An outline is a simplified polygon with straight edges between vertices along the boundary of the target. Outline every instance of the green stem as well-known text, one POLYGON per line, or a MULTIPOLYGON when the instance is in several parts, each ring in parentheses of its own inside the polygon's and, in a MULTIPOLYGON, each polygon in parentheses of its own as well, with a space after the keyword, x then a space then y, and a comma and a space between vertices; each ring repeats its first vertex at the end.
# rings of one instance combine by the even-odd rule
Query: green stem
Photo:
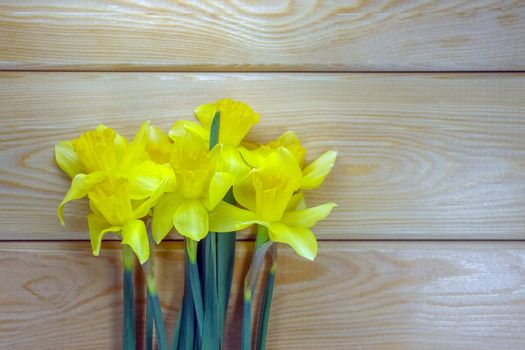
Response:
POLYGON ((251 350, 252 327, 251 320, 251 307, 259 274, 263 266, 265 255, 272 245, 272 241, 269 241, 267 230, 264 226, 259 225, 256 242, 256 247, 250 267, 244 281, 244 292, 243 317, 241 339, 241 350, 251 350))
MULTIPOLYGON (((154 324, 153 315, 153 311, 151 303, 149 296, 147 296, 146 301, 146 350, 152 350, 153 348, 153 328, 154 324)), ((150 293, 147 290, 146 293, 150 293)))
POLYGON ((267 279, 262 302, 261 309, 259 316, 258 330, 257 334, 258 334, 256 346, 256 350, 266 350, 266 342, 268 329, 268 325, 273 294, 273 290, 274 286, 276 269, 277 268, 276 257, 276 245, 272 245, 270 249, 270 253, 272 257, 272 265, 268 273, 267 279))
POLYGON ((142 267, 146 278, 146 293, 147 297, 146 302, 146 347, 148 350, 153 348, 153 327, 156 331, 158 350, 168 350, 168 347, 164 320, 158 295, 155 277, 155 262, 154 257, 155 243, 151 234, 151 223, 148 219, 146 225, 148 232, 148 240, 150 248, 150 259, 144 263, 142 267))
POLYGON ((218 304, 217 295, 217 273, 216 238, 216 233, 210 231, 204 240, 204 286, 203 290, 204 296, 204 326, 202 340, 202 350, 219 350, 219 329, 217 308, 218 304))
POLYGON ((180 309, 177 317, 175 329, 172 340, 171 350, 178 350, 179 348, 179 342, 180 336, 181 324, 183 317, 184 307, 186 296, 186 291, 184 291, 184 293, 182 301, 181 309, 180 309))
POLYGON ((189 280, 190 284, 192 297, 195 310, 195 315, 197 323, 197 340, 200 344, 200 339, 202 339, 203 329, 204 314, 203 305, 203 301, 201 289, 201 285, 199 276, 199 272, 197 264, 197 242, 190 239, 186 239, 186 246, 188 253, 188 262, 189 280))
POLYGON ((181 310, 180 310, 176 328, 172 344, 172 350, 193 350, 194 346, 195 332, 195 314, 189 276, 189 264, 188 252, 186 248, 185 253, 185 274, 184 293, 181 310))
POLYGON ((134 254, 129 246, 125 245, 122 245, 123 261, 124 268, 123 277, 124 282, 123 295, 124 302, 123 303, 123 350, 135 350, 136 341, 135 318, 134 282, 133 280, 134 266, 134 254))
POLYGON ((159 350, 167 350, 168 348, 166 333, 162 312, 157 292, 155 291, 149 291, 148 296, 150 300, 153 313, 153 317, 155 322, 155 328, 157 337, 158 347, 159 350))
POLYGON ((251 339, 252 335, 251 316, 251 293, 245 294, 243 305, 243 320, 242 324, 241 343, 241 350, 251 350, 251 339))
MULTIPOLYGON (((225 233, 217 233, 217 283, 218 305, 219 337, 219 341, 221 348, 224 337, 225 321, 227 313, 232 283, 235 261, 236 239, 236 232, 229 232, 225 233)), ((235 200, 231 189, 225 196, 224 201, 231 204, 235 204, 235 200)))

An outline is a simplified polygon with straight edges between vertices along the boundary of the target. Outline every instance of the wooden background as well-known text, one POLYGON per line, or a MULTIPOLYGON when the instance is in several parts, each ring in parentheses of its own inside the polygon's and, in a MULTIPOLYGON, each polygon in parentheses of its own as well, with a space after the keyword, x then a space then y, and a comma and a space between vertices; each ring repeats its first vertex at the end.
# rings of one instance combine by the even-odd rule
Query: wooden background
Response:
MULTIPOLYGON (((299 258, 287 247, 280 247, 278 276, 271 319, 269 349, 426 349, 519 350, 525 347, 525 1, 485 0, 463 1, 313 1, 113 1, 105 0, 59 1, 30 1, 0 0, 0 349, 119 349, 122 307, 119 245, 106 241, 101 257, 92 257, 87 239, 86 203, 76 203, 66 208, 66 227, 59 225, 55 209, 66 190, 68 178, 58 170, 53 159, 53 145, 104 122, 130 138, 143 119, 167 129, 177 119, 191 117, 194 106, 228 96, 245 101, 261 113, 261 123, 248 136, 263 143, 292 128, 304 142, 311 160, 328 148, 340 151, 335 168, 321 189, 306 196, 311 205, 331 199, 339 204, 329 219, 316 227, 321 249, 314 264, 299 258)), ((180 242, 165 242, 157 252, 161 298, 171 333, 181 293, 182 269, 180 242)), ((239 290, 252 248, 250 232, 242 232, 238 253, 227 349, 239 349, 239 290)))

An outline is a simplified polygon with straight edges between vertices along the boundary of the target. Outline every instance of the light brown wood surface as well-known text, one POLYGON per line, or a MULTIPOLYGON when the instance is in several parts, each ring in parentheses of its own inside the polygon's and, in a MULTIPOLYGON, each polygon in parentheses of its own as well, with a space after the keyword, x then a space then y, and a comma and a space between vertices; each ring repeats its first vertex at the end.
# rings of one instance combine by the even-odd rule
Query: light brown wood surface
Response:
MULTIPOLYGON (((299 258, 289 249, 280 246, 276 286, 270 324, 268 349, 342 349, 385 350, 401 349, 470 350, 521 349, 525 347, 525 243, 440 243, 432 242, 392 243, 322 242, 317 260, 313 263, 299 258)), ((0 348, 5 349, 120 349, 121 307, 121 270, 119 244, 106 243, 100 257, 91 257, 88 242, 63 242, 29 243, 3 242, 0 246, 1 305, 0 310, 0 348)), ((182 289, 182 245, 168 242, 157 253, 157 272, 161 302, 167 317, 167 326, 171 335, 182 289)), ((239 349, 239 322, 241 307, 238 288, 234 288, 229 318, 237 321, 229 324, 227 349, 239 349)), ((235 285, 239 286, 249 258, 248 243, 241 243, 238 248, 235 278, 235 285)))
POLYGON ((520 0, 441 0, 318 1, 314 0, 262 1, 109 1, 85 0, 79 1, 43 0, 29 1, 3 0, 0 4, 0 69, 61 70, 132 70, 307 71, 356 71, 420 71, 525 70, 525 2, 520 0))
MULTIPOLYGON (((303 141, 310 161, 329 148, 340 152, 332 173, 320 189, 306 194, 309 205, 330 201, 339 203, 329 218, 313 229, 320 241, 319 256, 314 263, 299 258, 287 247, 279 247, 279 266, 270 324, 268 350, 315 349, 409 350, 525 350, 525 0, 430 0, 260 1, 0 0, 0 349, 121 349, 122 295, 120 244, 104 241, 100 258, 91 255, 85 219, 88 209, 84 201, 66 207, 66 227, 60 226, 55 211, 69 182, 53 161, 53 146, 60 140, 72 138, 102 122, 130 138, 144 119, 167 130, 176 119, 191 119, 194 106, 228 96, 248 103, 261 113, 261 123, 248 135, 251 140, 265 143, 291 128, 303 141)), ((171 336, 183 288, 183 260, 181 242, 163 242, 155 255, 161 300, 171 336)), ((241 241, 238 245, 225 349, 239 350, 242 282, 249 263, 253 242, 241 241)), ((143 275, 138 271, 138 317, 143 323, 144 311, 143 275)), ((249 229, 238 235, 243 240, 251 238, 249 229)))
POLYGON ((72 138, 102 122, 131 138, 142 121, 149 120, 167 130, 176 119, 192 118, 194 106, 226 96, 245 101, 261 112, 261 121, 248 136, 251 140, 265 142, 290 129, 295 131, 309 150, 308 159, 313 159, 326 149, 337 149, 339 154, 334 170, 320 189, 307 193, 307 201, 313 205, 334 200, 338 205, 327 221, 320 223, 315 231, 320 239, 525 239, 525 74, 304 74, 272 74, 76 73, 5 73, 0 73, 0 160, 2 167, 0 174, 0 238, 6 240, 87 239, 86 223, 87 205, 77 202, 66 208, 66 227, 59 226, 55 208, 67 190, 69 180, 55 165, 52 147, 60 140, 72 138))

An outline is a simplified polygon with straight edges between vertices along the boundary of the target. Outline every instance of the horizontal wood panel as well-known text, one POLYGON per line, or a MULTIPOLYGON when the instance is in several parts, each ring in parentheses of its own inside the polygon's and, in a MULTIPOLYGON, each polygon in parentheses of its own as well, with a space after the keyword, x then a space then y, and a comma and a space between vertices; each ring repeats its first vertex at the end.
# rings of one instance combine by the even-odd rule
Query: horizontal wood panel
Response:
POLYGON ((68 178, 55 166, 52 147, 60 140, 72 138, 102 122, 131 138, 142 121, 148 119, 167 130, 176 119, 192 118, 193 107, 226 96, 245 101, 261 112, 261 121, 248 136, 253 141, 266 142, 290 128, 296 132, 309 150, 307 156, 310 160, 330 148, 340 152, 332 173, 320 189, 306 194, 311 206, 332 200, 338 204, 328 220, 319 224, 315 231, 321 239, 524 239, 525 233, 525 74, 308 74, 300 76, 291 74, 86 73, 3 73, 0 78, 0 239, 87 239, 87 204, 78 202, 66 207, 66 227, 59 226, 55 209, 68 188, 68 178))
MULTIPOLYGON (((321 242, 318 259, 313 263, 299 258, 287 248, 279 248, 279 264, 269 334, 268 349, 401 349, 485 350, 502 349, 517 350, 525 348, 525 243, 436 243, 432 242, 392 243, 321 242)), ((88 242, 59 242, 31 243, 1 242, 0 247, 0 280, 10 282, 0 284, 0 347, 16 349, 115 349, 120 348, 121 306, 121 272, 118 244, 105 243, 100 257, 91 257, 88 242)), ((161 303, 167 316, 168 330, 172 330, 182 291, 182 245, 171 242, 162 245, 156 256, 161 303)), ((229 323, 227 349, 238 349, 241 304, 239 288, 249 260, 250 249, 245 241, 238 246, 230 318, 237 321, 229 323)))
POLYGON ((27 2, 4 0, 0 5, 0 69, 65 70, 185 70, 330 71, 365 70, 369 71, 480 70, 525 70, 525 2, 512 0, 457 1, 453 0, 437 1, 425 0, 395 1, 389 0, 367 1, 193 1, 189 2, 84 0, 71 2, 39 0, 27 2))

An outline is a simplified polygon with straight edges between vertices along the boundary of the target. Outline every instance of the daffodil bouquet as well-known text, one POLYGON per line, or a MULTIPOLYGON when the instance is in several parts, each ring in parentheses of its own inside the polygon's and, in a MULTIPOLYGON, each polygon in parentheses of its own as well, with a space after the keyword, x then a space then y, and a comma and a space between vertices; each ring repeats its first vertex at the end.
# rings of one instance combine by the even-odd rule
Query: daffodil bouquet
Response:
POLYGON ((256 349, 265 349, 269 316, 276 270, 276 242, 288 244, 302 257, 313 261, 317 253, 317 241, 310 228, 330 213, 335 204, 329 203, 310 208, 306 206, 303 192, 320 186, 335 162, 336 151, 328 151, 310 164, 304 165, 305 150, 296 135, 289 130, 276 140, 260 145, 244 141, 246 134, 259 120, 259 115, 246 104, 228 99, 198 106, 194 112, 199 122, 180 120, 167 133, 145 121, 131 142, 103 124, 73 140, 59 142, 54 148, 58 166, 71 177, 71 185, 58 209, 58 215, 63 225, 63 209, 68 202, 87 197, 91 211, 87 218, 93 255, 98 256, 103 236, 109 232, 119 235, 122 241, 124 289, 123 349, 136 349, 136 329, 133 273, 137 259, 146 274, 147 303, 146 308, 146 349, 152 349, 154 329, 159 349, 189 350, 202 349, 221 349, 224 337, 224 325, 232 282, 237 231, 257 225, 256 247, 243 288, 244 301, 241 348, 245 350, 252 347, 252 303, 259 273, 263 268, 266 255, 271 262, 262 290, 262 296, 256 342, 256 349), (155 244, 160 244, 173 229, 185 239, 185 273, 184 294, 173 335, 168 339, 157 292, 152 255, 155 244))

